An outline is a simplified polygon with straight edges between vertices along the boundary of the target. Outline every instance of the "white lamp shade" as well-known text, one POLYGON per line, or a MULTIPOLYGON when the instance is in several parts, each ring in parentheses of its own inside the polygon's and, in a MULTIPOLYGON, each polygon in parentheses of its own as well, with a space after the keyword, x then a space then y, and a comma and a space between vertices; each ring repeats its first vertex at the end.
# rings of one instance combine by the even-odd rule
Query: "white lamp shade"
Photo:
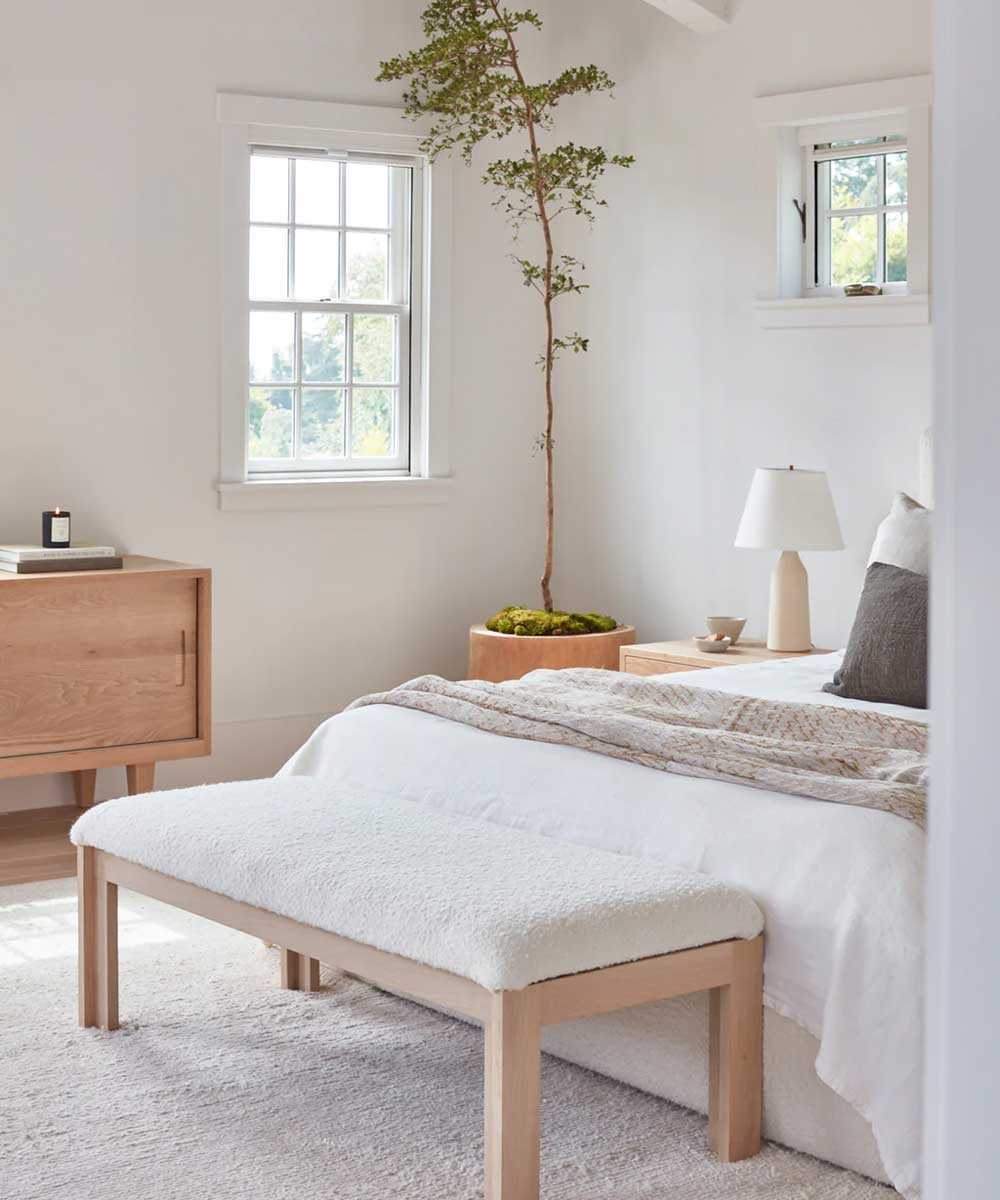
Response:
POLYGON ((735 542, 738 548, 789 550, 842 550, 844 545, 826 474, 821 471, 775 468, 758 468, 755 472, 735 542))

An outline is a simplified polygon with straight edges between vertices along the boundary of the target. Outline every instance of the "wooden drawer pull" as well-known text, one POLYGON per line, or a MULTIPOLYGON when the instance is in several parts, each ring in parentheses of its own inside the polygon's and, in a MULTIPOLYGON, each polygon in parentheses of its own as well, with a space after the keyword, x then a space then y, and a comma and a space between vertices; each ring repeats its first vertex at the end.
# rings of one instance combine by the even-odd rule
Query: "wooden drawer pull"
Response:
POLYGON ((182 629, 180 632, 180 652, 175 659, 175 684, 182 687, 185 683, 186 661, 186 631, 182 629))

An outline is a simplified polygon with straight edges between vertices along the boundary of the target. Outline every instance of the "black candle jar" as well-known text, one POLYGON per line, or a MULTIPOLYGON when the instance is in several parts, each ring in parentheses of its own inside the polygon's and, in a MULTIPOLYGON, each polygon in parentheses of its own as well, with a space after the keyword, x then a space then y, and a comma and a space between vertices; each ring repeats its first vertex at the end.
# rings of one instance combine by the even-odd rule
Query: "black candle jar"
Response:
POLYGON ((42 545, 46 548, 65 548, 71 545, 70 530, 71 512, 57 508, 55 510, 43 512, 42 517, 43 524, 42 539, 42 545))

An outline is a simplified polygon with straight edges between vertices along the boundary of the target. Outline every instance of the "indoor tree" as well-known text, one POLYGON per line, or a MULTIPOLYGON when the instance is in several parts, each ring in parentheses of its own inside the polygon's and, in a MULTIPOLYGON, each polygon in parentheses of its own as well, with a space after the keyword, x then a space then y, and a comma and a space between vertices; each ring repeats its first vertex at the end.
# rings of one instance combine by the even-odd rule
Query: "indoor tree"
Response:
POLYGON ((487 165, 483 181, 497 189, 496 204, 514 229, 515 240, 526 222, 539 226, 543 251, 540 258, 512 255, 525 285, 539 294, 544 312, 545 340, 539 363, 544 376, 545 424, 537 443, 544 454, 546 478, 546 542, 541 588, 545 613, 554 611, 551 590, 554 542, 554 414, 553 371, 560 354, 586 352, 589 340, 577 332, 557 333, 554 310, 556 300, 585 290, 579 278, 583 263, 556 249, 557 221, 566 216, 593 221, 596 209, 606 204, 596 189, 608 166, 627 167, 634 161, 631 155, 610 155, 602 148, 568 142, 545 148, 541 138, 552 129, 555 110, 562 100, 575 95, 611 92, 614 84, 606 72, 594 65, 569 67, 548 81, 529 82, 522 67, 519 39, 522 30, 540 30, 543 24, 535 11, 511 9, 495 0, 432 0, 421 16, 426 43, 418 49, 380 64, 379 81, 407 81, 403 99, 408 116, 431 118, 421 149, 432 159, 443 153, 458 152, 470 166, 475 148, 484 140, 523 135, 527 144, 520 156, 499 158, 487 165))

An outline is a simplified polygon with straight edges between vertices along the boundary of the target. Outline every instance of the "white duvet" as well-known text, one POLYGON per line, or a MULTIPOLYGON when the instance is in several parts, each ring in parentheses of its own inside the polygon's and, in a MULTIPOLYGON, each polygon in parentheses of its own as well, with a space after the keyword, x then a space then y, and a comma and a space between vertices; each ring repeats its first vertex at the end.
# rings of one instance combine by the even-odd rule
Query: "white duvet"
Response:
MULTIPOLYGON (((341 714, 324 723, 285 767, 282 773, 318 775, 376 794, 382 793, 583 844, 705 872, 747 889, 766 913, 765 1002, 771 1008, 802 1026, 819 1041, 816 1074, 870 1123, 889 1179, 910 1200, 919 1196, 922 1083, 922 979, 924 836, 916 826, 891 814, 768 792, 725 782, 671 775, 574 748, 505 738, 422 713, 386 706, 372 706, 341 714)), ((926 713, 885 705, 865 705, 821 693, 841 658, 833 655, 677 675, 684 683, 776 699, 861 707, 925 721, 926 713)))

